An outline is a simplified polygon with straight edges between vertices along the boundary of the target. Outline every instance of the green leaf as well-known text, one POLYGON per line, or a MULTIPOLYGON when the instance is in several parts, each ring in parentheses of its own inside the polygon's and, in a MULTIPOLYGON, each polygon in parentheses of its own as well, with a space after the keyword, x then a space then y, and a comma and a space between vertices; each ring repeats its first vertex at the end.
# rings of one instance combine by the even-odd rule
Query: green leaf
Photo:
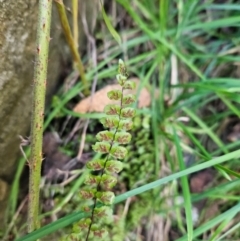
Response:
MULTIPOLYGON (((88 226, 84 225, 81 226, 77 224, 79 223, 75 223, 73 226, 72 230, 72 234, 75 235, 78 233, 80 233, 81 229, 84 228, 86 229, 87 227, 88 226)), ((77 238, 77 236, 74 237, 77 238)), ((64 240, 66 241, 66 239, 64 240)), ((69 240, 71 240, 70 238, 69 240)))
POLYGON ((96 223, 94 223, 93 225, 92 223, 91 230, 91 231, 100 230, 100 225, 96 223))
POLYGON ((109 153, 110 148, 110 144, 106 142, 96 142, 92 147, 95 152, 102 153, 109 153))
POLYGON ((91 223, 91 219, 89 218, 85 218, 83 219, 78 222, 77 223, 76 225, 82 228, 88 228, 91 223))
POLYGON ((94 213, 95 216, 99 218, 107 217, 112 214, 112 209, 107 206, 101 206, 103 207, 95 208, 94 213))
POLYGON ((96 190, 94 189, 91 189, 87 190, 80 190, 80 195, 83 197, 81 198, 88 199, 93 199, 95 196, 96 190))
POLYGON ((84 183, 90 185, 98 185, 101 179, 101 177, 100 176, 96 176, 91 174, 88 174, 86 178, 84 183))
POLYGON ((124 89, 128 89, 132 90, 136 88, 136 83, 132 81, 128 80, 127 82, 126 80, 123 86, 124 89))
POLYGON ((120 106, 115 104, 108 104, 110 105, 106 105, 104 109, 104 113, 106 113, 108 115, 119 115, 120 113, 120 106))
POLYGON ((126 107, 122 109, 121 113, 121 117, 126 118, 133 118, 135 116, 135 112, 136 112, 134 108, 130 107, 126 107))
POLYGON ((62 238, 60 241, 67 241, 78 240, 79 238, 79 234, 78 234, 80 231, 80 227, 75 226, 73 230, 73 232, 77 232, 76 233, 72 233, 68 235, 66 235, 63 237, 62 238))
POLYGON ((118 173, 123 169, 123 165, 122 162, 113 160, 114 161, 109 161, 106 163, 106 167, 105 169, 110 172, 113 172, 118 173))
POLYGON ((110 154, 114 157, 118 159, 122 159, 126 157, 127 153, 127 149, 123 147, 119 146, 113 146, 110 152, 110 154))
POLYGON ((104 165, 104 162, 106 161, 102 160, 91 160, 93 161, 89 161, 86 165, 88 169, 96 171, 99 170, 103 169, 104 165))
POLYGON ((112 142, 114 137, 114 133, 110 131, 103 131, 99 132, 96 136, 96 138, 100 141, 112 142))
POLYGON ((127 131, 132 129, 133 128, 133 124, 132 120, 128 119, 124 119, 126 120, 120 120, 119 125, 119 129, 127 131))
POLYGON ((106 189, 110 189, 116 185, 117 181, 116 177, 106 174, 103 174, 102 178, 101 179, 101 185, 106 189))
MULTIPOLYGON (((124 193, 116 197, 113 204, 116 204, 125 200, 128 198, 135 196, 155 188, 170 182, 179 178, 205 169, 240 157, 240 149, 227 154, 210 160, 184 170, 170 175, 154 181, 132 190, 124 193)), ((40 238, 42 238, 48 235, 77 221, 84 218, 88 217, 89 213, 81 212, 74 212, 70 214, 47 225, 24 236, 17 239, 16 241, 34 241, 40 238)), ((238 204, 234 206, 226 212, 222 214, 223 221, 227 217, 231 211, 231 213, 236 213, 240 211, 240 202, 238 204)), ((185 237, 179 239, 179 241, 187 240, 185 237)), ((206 229, 209 229, 209 222, 205 226, 206 229)), ((195 233, 196 231, 196 235, 198 231, 196 228, 195 233)))
POLYGON ((101 2, 102 8, 102 12, 103 18, 107 27, 109 31, 113 37, 118 43, 120 46, 121 44, 121 39, 119 35, 112 25, 106 13, 102 4, 101 2))
POLYGON ((116 78, 120 86, 124 86, 125 82, 127 81, 127 77, 120 74, 119 74, 115 76, 117 77, 116 78))
POLYGON ((131 134, 130 134, 127 132, 117 132, 115 136, 115 141, 119 143, 120 144, 128 144, 131 140, 131 134))
POLYGON ((93 233, 95 237, 102 238, 106 237, 108 233, 107 230, 103 229, 95 229, 97 230, 92 229, 93 233))
POLYGON ((118 72, 119 74, 127 78, 128 78, 129 75, 125 64, 122 59, 119 59, 118 72))
POLYGON ((116 128, 118 127, 119 119, 118 117, 110 116, 108 117, 104 117, 100 119, 100 121, 103 125, 105 128, 111 128, 109 129, 116 128))
POLYGON ((124 105, 128 105, 133 104, 136 100, 136 96, 132 94, 128 94, 124 96, 123 99, 122 104, 124 105))
POLYGON ((113 192, 108 191, 106 192, 98 192, 96 193, 96 197, 97 197, 99 201, 106 205, 110 205, 113 204, 113 203, 115 196, 113 192))
MULTIPOLYGON (((182 177, 181 178, 181 183, 183 192, 184 202, 185 211, 186 217, 187 230, 188 236, 187 240, 190 241, 194 240, 193 239, 193 227, 192 212, 191 195, 189 186, 188 181, 188 177, 186 176, 182 177)), ((175 129, 173 129, 174 143, 175 141, 177 158, 179 162, 180 171, 181 170, 185 170, 186 168, 183 156, 182 151, 180 144, 181 143, 179 138, 177 134, 175 129)))
MULTIPOLYGON (((87 205, 83 205, 82 207, 81 205, 81 210, 87 213, 91 211, 91 208, 87 205)), ((96 193, 96 189, 94 189, 95 191, 96 193)))
POLYGON ((107 94, 108 98, 111 100, 120 100, 122 96, 122 91, 120 90, 111 90, 113 91, 109 91, 107 94))

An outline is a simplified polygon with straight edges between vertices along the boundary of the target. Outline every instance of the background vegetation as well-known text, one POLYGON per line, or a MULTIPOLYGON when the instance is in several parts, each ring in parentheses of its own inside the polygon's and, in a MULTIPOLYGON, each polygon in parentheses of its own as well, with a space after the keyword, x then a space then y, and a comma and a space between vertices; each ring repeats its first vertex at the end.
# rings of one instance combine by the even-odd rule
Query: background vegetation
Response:
MULTIPOLYGON (((240 128, 239 93, 240 89, 239 74, 240 8, 237 2, 231 1, 181 1, 118 0, 105 3, 105 10, 112 24, 124 42, 120 48, 102 19, 99 19, 95 32, 92 36, 85 31, 89 43, 82 59, 86 69, 86 78, 93 93, 96 84, 98 89, 114 82, 118 58, 122 58, 126 61, 130 75, 140 80, 138 95, 143 87, 151 93, 151 105, 137 110, 137 115, 134 120, 133 140, 128 147, 129 154, 125 161, 125 167, 119 175, 119 183, 115 191, 118 196, 115 201, 113 220, 108 223, 109 231, 109 240, 151 240, 155 241, 170 240, 178 241, 189 240, 240 240, 239 223, 240 214, 239 189, 239 134, 240 128)), ((102 128, 99 123, 102 113, 90 113, 80 114, 73 111, 73 107, 82 99, 83 86, 74 70, 66 77, 64 84, 52 101, 52 105, 48 110, 45 122, 45 131, 56 131, 63 141, 59 152, 61 157, 68 156, 74 165, 61 172, 48 173, 54 164, 47 166, 46 158, 43 172, 42 209, 41 221, 48 226, 37 231, 40 236, 52 233, 54 238, 61 237, 65 234, 76 232, 76 226, 71 229, 71 224, 85 215, 74 211, 81 211, 82 201, 78 193, 82 187, 85 173, 84 162, 96 158, 90 146, 95 142, 95 134, 102 128), (72 214, 60 222, 50 223, 68 214, 72 214), (81 157, 79 162, 74 162, 76 156, 81 157), (68 228, 59 230, 69 224, 68 228)), ((25 228, 22 224, 24 218, 17 209, 17 190, 13 189, 10 206, 12 222, 4 236, 22 237, 25 228)), ((20 173, 17 173, 15 183, 19 182, 20 173)), ((18 240, 35 240, 34 236, 28 238, 18 240)))

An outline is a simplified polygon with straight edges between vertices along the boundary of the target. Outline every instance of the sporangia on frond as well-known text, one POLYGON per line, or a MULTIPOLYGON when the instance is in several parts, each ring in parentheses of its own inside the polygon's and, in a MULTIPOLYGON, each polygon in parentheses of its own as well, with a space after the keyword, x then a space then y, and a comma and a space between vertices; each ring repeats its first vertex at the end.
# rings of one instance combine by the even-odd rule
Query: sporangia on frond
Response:
POLYGON ((131 134, 127 132, 133 127, 132 119, 135 114, 135 109, 130 106, 137 100, 134 94, 124 94, 125 90, 131 90, 135 88, 136 84, 128 79, 128 75, 126 67, 123 61, 119 59, 118 72, 116 77, 119 84, 122 87, 121 90, 110 90, 107 95, 110 100, 118 101, 118 104, 108 104, 104 109, 105 117, 100 120, 104 127, 108 129, 108 130, 101 131, 96 135, 97 141, 92 147, 94 151, 101 154, 106 157, 98 160, 93 160, 87 163, 86 166, 91 172, 85 179, 86 188, 80 191, 82 198, 88 200, 92 200, 93 204, 91 208, 87 207, 83 207, 84 211, 89 212, 89 217, 81 220, 75 225, 75 231, 78 230, 81 234, 85 233, 85 238, 80 240, 88 241, 92 238, 99 240, 99 238, 103 238, 107 235, 107 231, 104 227, 103 223, 105 219, 112 215, 112 210, 111 205, 113 204, 115 196, 111 189, 117 184, 117 174, 124 168, 121 160, 125 158, 127 154, 127 149, 121 145, 127 145, 131 140, 131 134))

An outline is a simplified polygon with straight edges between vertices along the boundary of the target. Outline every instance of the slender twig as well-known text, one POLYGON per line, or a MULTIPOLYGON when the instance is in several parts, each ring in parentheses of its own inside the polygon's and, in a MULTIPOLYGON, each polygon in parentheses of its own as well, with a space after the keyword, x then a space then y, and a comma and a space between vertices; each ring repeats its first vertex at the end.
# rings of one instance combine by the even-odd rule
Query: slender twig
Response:
POLYGON ((78 0, 72 0, 72 4, 73 20, 73 36, 76 47, 78 48, 78 39, 79 35, 78 30, 78 0))
POLYGON ((29 146, 31 142, 30 143, 30 138, 28 138, 24 139, 20 134, 19 137, 21 141, 20 145, 19 146, 21 152, 24 158, 27 162, 29 162, 25 153, 23 149, 23 146, 29 146))
POLYGON ((16 222, 18 217, 19 217, 20 213, 26 204, 26 203, 28 200, 28 196, 26 196, 20 204, 17 210, 13 216, 11 221, 10 224, 8 224, 7 230, 4 236, 3 240, 7 240, 7 237, 10 232, 13 228, 16 222))
POLYGON ((69 24, 67 17, 67 16, 64 5, 62 0, 55 0, 59 15, 61 24, 67 42, 71 51, 73 58, 74 61, 81 77, 84 86, 85 92, 84 90, 85 95, 89 95, 89 90, 87 86, 87 82, 84 69, 83 63, 82 63, 80 55, 75 44, 71 30, 69 24))
POLYGON ((77 158, 78 161, 82 160, 81 159, 84 147, 86 138, 86 134, 89 123, 89 119, 87 119, 84 126, 83 131, 81 138, 81 140, 78 153, 77 158))
MULTIPOLYGON (((97 69, 97 52, 96 47, 95 40, 92 35, 90 35, 87 22, 85 12, 86 14, 86 10, 84 7, 82 15, 82 19, 84 31, 90 44, 91 44, 92 50, 92 54, 91 52, 93 63, 94 68, 97 69)), ((78 160, 80 160, 82 155, 84 145, 85 141, 86 133, 88 127, 89 121, 89 119, 88 119, 84 127, 79 150, 77 157, 78 160)), ((96 71, 96 75, 95 73, 94 78, 91 91, 90 105, 92 104, 92 100, 95 92, 98 79, 98 74, 96 71)), ((90 106, 89 107, 90 109, 90 106)))
POLYGON ((42 140, 43 130, 44 108, 45 103, 46 81, 47 75, 48 57, 48 53, 50 37, 51 11, 52 13, 52 0, 39 0, 39 12, 37 32, 37 38, 36 59, 34 68, 33 95, 33 104, 31 128, 31 152, 29 164, 30 173, 29 188, 28 220, 28 232, 32 232, 40 227, 38 214, 39 210, 39 199, 40 179, 42 159, 42 140))

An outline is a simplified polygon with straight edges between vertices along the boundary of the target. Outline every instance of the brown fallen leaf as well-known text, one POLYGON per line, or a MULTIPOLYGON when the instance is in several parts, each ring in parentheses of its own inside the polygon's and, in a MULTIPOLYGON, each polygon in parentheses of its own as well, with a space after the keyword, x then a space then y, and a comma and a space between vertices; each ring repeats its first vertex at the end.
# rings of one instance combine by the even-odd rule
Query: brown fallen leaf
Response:
MULTIPOLYGON (((74 107, 73 111, 76 112, 80 113, 95 112, 103 112, 105 106, 109 104, 119 103, 118 101, 114 101, 110 100, 107 96, 107 93, 112 90, 121 90, 121 86, 117 84, 113 84, 105 87, 101 89, 96 92, 95 93, 91 99, 91 96, 90 96, 82 100, 74 107)), ((138 103, 138 107, 141 108, 147 107, 150 105, 151 101, 151 94, 145 87, 141 89, 138 99, 137 98, 138 103)), ((124 93, 127 94, 137 94, 138 86, 139 88, 140 83, 139 79, 135 78, 129 80, 136 82, 136 86, 135 90, 125 90, 124 93)))

